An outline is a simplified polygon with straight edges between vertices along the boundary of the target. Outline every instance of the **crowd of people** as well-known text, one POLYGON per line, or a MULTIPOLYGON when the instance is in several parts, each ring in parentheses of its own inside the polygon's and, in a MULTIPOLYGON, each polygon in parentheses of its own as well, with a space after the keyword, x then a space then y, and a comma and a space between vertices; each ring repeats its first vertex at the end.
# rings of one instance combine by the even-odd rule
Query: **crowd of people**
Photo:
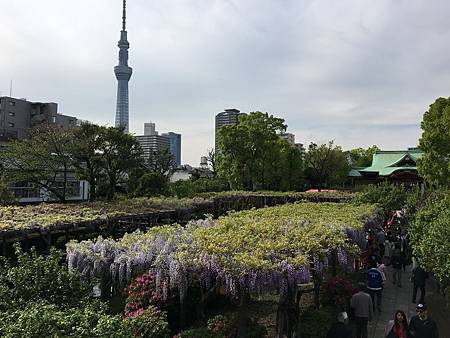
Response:
POLYGON ((392 319, 387 324, 384 337, 389 338, 440 338, 436 322, 429 317, 425 301, 427 273, 417 262, 413 256, 409 244, 409 234, 399 226, 394 228, 369 230, 367 234, 367 247, 363 255, 363 264, 367 275, 367 280, 358 284, 358 292, 351 297, 350 304, 350 316, 355 321, 353 326, 348 325, 348 316, 346 312, 340 313, 335 324, 331 327, 326 338, 368 338, 368 322, 372 321, 375 311, 382 312, 383 289, 390 278, 394 287, 401 288, 404 282, 404 275, 411 264, 409 282, 413 283, 412 302, 417 304, 416 309, 417 315, 413 316, 409 321, 404 311, 396 310, 392 319), (392 267, 392 276, 387 275, 387 265, 392 267), (417 294, 420 289, 420 296, 417 303, 417 294))

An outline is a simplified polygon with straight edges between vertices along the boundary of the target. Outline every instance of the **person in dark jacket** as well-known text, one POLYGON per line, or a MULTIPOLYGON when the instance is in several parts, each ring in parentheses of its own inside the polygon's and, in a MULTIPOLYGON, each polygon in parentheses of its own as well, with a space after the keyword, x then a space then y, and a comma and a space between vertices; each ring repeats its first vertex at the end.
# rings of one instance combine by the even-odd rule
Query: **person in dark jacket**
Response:
POLYGON ((416 266, 412 271, 413 292, 413 296, 412 301, 414 304, 416 301, 417 291, 419 288, 421 292, 420 297, 419 303, 424 303, 425 294, 426 280, 428 277, 428 273, 420 266, 416 266))
POLYGON ((409 326, 410 331, 413 338, 439 338, 439 334, 437 325, 435 321, 428 317, 427 306, 424 304, 417 304, 416 309, 418 315, 412 317, 409 326))
POLYGON ((337 318, 337 322, 333 324, 333 325, 328 332, 326 338, 352 338, 352 333, 351 329, 347 326, 348 321, 348 317, 346 312, 342 312, 338 314, 337 318))
POLYGON ((394 285, 398 285, 400 287, 402 286, 401 279, 403 263, 403 260, 400 249, 400 245, 396 244, 396 247, 394 252, 391 258, 391 264, 394 272, 393 273, 393 283, 394 285))

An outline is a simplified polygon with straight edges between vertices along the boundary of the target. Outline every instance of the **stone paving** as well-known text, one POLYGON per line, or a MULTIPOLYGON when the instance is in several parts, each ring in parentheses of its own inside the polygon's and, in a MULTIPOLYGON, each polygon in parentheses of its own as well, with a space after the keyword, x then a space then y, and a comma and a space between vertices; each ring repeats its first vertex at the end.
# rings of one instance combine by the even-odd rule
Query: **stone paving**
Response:
MULTIPOLYGON (((393 319, 395 311, 399 309, 404 311, 409 319, 416 314, 415 309, 416 304, 412 303, 412 284, 409 280, 411 273, 411 265, 406 268, 406 272, 402 272, 402 287, 395 286, 392 282, 392 267, 387 267, 387 280, 383 291, 381 312, 375 311, 373 319, 368 328, 368 338, 385 338, 385 331, 389 320, 393 319)), ((440 338, 450 338, 450 318, 448 310, 445 307, 445 303, 442 296, 438 295, 435 289, 432 281, 428 281, 425 300, 428 306, 428 310, 430 317, 436 321, 440 332, 440 338)), ((418 291, 417 300, 420 300, 420 291, 418 291)))
POLYGON ((392 284, 392 268, 388 267, 387 270, 387 280, 383 291, 382 300, 381 312, 375 311, 373 320, 369 325, 369 333, 368 338, 385 338, 385 332, 388 322, 393 319, 396 310, 403 310, 409 319, 416 314, 415 309, 416 304, 412 304, 412 284, 409 280, 411 274, 410 270, 412 266, 406 267, 406 272, 402 271, 402 288, 392 284))

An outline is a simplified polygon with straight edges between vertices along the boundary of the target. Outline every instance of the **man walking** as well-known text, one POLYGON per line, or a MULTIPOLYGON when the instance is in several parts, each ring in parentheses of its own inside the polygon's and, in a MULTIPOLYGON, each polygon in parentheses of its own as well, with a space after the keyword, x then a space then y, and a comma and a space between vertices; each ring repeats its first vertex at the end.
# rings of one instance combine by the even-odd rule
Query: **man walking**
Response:
POLYGON ((393 274, 393 283, 394 285, 398 285, 398 287, 402 287, 401 278, 402 273, 403 261, 399 245, 396 245, 396 247, 391 259, 391 264, 394 271, 393 274))
POLYGON ((424 303, 425 292, 426 280, 428 277, 428 273, 419 265, 417 265, 412 271, 413 292, 413 296, 412 301, 414 304, 416 302, 417 290, 420 289, 421 293, 419 303, 424 303))
POLYGON ((328 332, 326 338, 352 338, 352 332, 348 326, 348 317, 346 312, 340 312, 337 317, 337 322, 333 324, 333 325, 328 332))
POLYGON ((376 264, 372 264, 367 274, 367 288, 371 298, 374 311, 375 309, 375 296, 377 299, 376 303, 378 311, 381 312, 381 299, 383 287, 383 283, 384 281, 382 272, 377 268, 376 264))
POLYGON ((355 319, 356 325, 356 338, 367 338, 368 333, 367 328, 368 321, 371 321, 373 316, 373 305, 371 297, 366 293, 364 291, 366 287, 364 283, 358 283, 359 292, 358 292, 352 296, 350 304, 351 308, 354 312, 355 319))
POLYGON ((437 326, 434 320, 428 317, 427 306, 421 303, 416 306, 416 311, 418 315, 412 317, 410 323, 409 328, 413 338, 439 338, 439 334, 437 326))

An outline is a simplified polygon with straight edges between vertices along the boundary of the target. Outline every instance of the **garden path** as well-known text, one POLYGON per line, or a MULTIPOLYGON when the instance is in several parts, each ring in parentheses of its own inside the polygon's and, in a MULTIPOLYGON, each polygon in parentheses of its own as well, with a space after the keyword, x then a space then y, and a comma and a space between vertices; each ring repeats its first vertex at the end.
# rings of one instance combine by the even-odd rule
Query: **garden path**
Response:
MULTIPOLYGON (((415 309, 416 304, 412 303, 412 293, 413 289, 412 284, 409 280, 411 273, 411 264, 402 275, 402 287, 395 286, 392 282, 392 267, 387 267, 387 279, 382 300, 382 309, 381 313, 376 311, 373 319, 368 328, 369 333, 368 338, 385 338, 385 330, 389 320, 393 319, 394 314, 397 309, 404 310, 409 319, 416 314, 415 309)), ((434 319, 437 323, 439 328, 441 338, 450 338, 450 324, 448 318, 450 318, 447 310, 445 307, 445 302, 442 296, 437 293, 436 284, 432 279, 427 282, 426 296, 425 300, 427 304, 430 317, 434 319)), ((419 300, 420 290, 417 297, 419 300)))

